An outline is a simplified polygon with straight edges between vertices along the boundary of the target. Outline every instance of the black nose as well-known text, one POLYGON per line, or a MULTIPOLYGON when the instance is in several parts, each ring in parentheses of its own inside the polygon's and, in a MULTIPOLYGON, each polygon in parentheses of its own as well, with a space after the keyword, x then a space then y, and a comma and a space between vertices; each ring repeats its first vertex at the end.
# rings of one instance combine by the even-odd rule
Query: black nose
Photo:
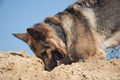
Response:
POLYGON ((51 71, 53 69, 47 68, 49 67, 45 67, 43 68, 47 71, 51 71))

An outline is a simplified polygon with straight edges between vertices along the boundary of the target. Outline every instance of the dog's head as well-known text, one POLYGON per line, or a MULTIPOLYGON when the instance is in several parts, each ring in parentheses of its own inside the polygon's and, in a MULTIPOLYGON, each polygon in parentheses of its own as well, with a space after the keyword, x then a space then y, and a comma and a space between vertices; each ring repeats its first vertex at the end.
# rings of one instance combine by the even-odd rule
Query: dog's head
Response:
POLYGON ((63 42, 50 27, 47 26, 49 25, 41 24, 36 24, 38 25, 34 25, 34 27, 30 28, 27 29, 27 33, 14 34, 12 34, 16 37, 22 40, 27 43, 32 50, 38 58, 41 58, 43 60, 45 67, 46 70, 51 70, 55 67, 59 65, 59 60, 61 60, 65 55, 66 57, 67 53, 65 43, 63 43, 63 42))

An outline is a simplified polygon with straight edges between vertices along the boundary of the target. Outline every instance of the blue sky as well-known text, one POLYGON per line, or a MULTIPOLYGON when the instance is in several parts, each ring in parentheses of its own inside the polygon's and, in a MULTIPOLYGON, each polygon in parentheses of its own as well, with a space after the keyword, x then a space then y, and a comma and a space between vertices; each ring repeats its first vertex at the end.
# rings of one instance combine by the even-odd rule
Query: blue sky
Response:
POLYGON ((11 35, 13 33, 22 33, 26 32, 26 28, 30 27, 34 24, 40 22, 41 22, 48 16, 52 16, 61 11, 62 11, 68 6, 74 2, 78 0, 51 0, 51 2, 48 0, 0 0, 0 51, 5 51, 3 52, 10 51, 18 51, 25 50, 28 54, 32 55, 33 53, 25 43, 11 35))

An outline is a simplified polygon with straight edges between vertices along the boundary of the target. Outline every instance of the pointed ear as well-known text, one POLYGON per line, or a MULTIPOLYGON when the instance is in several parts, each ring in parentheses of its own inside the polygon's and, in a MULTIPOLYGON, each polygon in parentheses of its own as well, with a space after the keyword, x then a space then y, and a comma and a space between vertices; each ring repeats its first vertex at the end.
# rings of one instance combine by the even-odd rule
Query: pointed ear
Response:
POLYGON ((41 41, 45 40, 45 33, 41 31, 38 31, 32 28, 27 28, 27 31, 34 39, 39 40, 43 40, 41 41))
POLYGON ((14 36, 18 38, 19 39, 24 40, 22 41, 27 42, 27 34, 25 33, 21 33, 17 34, 11 34, 14 36))

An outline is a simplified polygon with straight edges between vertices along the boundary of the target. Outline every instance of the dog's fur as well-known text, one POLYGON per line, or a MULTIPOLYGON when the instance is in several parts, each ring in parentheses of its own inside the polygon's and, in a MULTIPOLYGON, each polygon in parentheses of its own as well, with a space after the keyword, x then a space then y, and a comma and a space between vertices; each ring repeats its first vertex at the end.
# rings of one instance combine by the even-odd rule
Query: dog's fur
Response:
POLYGON ((105 54, 104 50, 107 48, 116 46, 120 44, 120 36, 119 38, 120 32, 120 0, 100 0, 96 4, 96 0, 80 0, 70 6, 62 12, 59 13, 54 16, 50 17, 47 17, 42 23, 36 24, 31 28, 27 28, 27 33, 18 34, 14 34, 16 37, 24 41, 28 44, 35 54, 38 57, 42 59, 45 65, 45 69, 50 70, 51 70, 60 63, 60 61, 65 64, 78 61, 80 59, 84 59, 82 60, 87 61, 97 59, 103 59, 105 58, 105 54), (90 2, 92 2, 92 6, 91 4, 90 2))

